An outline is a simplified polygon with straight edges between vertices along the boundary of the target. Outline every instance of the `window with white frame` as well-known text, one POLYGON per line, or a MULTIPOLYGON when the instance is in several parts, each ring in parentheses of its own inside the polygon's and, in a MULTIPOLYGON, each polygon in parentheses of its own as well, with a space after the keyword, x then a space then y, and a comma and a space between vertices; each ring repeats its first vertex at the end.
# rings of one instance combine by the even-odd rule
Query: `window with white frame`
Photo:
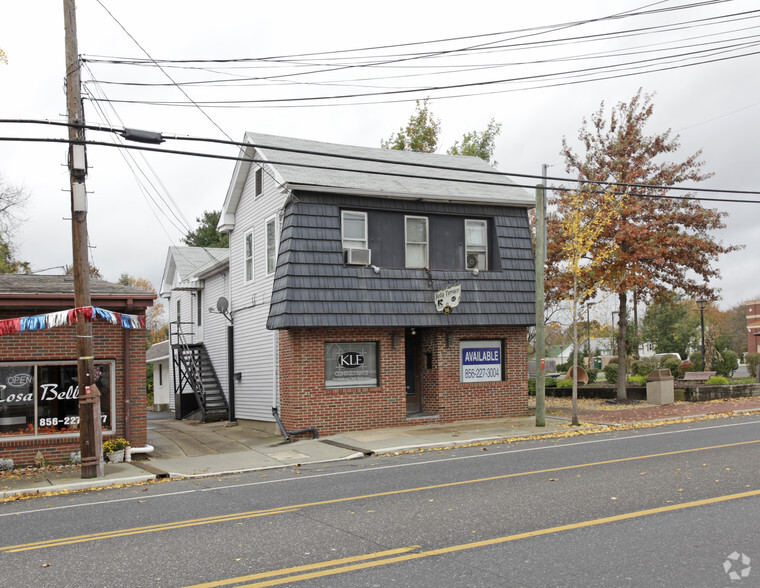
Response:
POLYGON ((253 281, 254 275, 253 255, 254 251, 253 242, 253 231, 250 231, 244 234, 244 278, 246 283, 253 281))
POLYGON ((465 268, 472 269, 487 270, 488 251, 487 242, 487 221, 483 220, 474 220, 466 219, 465 224, 465 268))
POLYGON ((274 273, 276 267, 277 247, 278 243, 277 232, 277 217, 274 216, 266 220, 266 261, 267 275, 274 273))
POLYGON ((343 249, 368 249, 367 224, 367 213, 363 212, 343 210, 341 216, 342 242, 343 249))
POLYGON ((405 265, 409 268, 425 268, 429 266, 428 257, 428 221, 427 217, 405 216, 405 265))

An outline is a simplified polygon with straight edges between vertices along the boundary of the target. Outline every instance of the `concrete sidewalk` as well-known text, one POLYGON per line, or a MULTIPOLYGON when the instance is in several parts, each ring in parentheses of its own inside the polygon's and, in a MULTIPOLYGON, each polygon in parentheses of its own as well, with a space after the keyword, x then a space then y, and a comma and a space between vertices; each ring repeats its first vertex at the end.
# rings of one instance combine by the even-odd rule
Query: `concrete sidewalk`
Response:
MULTIPOLYGON (((146 482, 161 478, 179 478, 200 477, 355 459, 367 456, 482 443, 534 436, 544 436, 580 430, 569 426, 569 415, 559 406, 547 406, 546 427, 536 427, 534 416, 379 429, 353 432, 321 438, 286 442, 282 437, 268 434, 245 425, 231 426, 226 422, 204 423, 175 420, 172 413, 150 414, 148 422, 148 441, 155 449, 147 456, 137 455, 132 463, 105 464, 105 478, 82 480, 79 467, 55 467, 37 471, 5 472, 0 475, 0 500, 22 495, 33 495, 146 482)), ((760 410, 760 397, 700 403, 679 403, 657 406, 641 403, 621 406, 613 410, 591 410, 605 405, 584 406, 580 413, 584 429, 610 427, 667 420, 737 415, 760 410)))
POLYGON ((536 427, 534 416, 381 429, 348 433, 328 437, 287 442, 280 436, 270 435, 244 425, 232 426, 224 422, 204 423, 176 420, 170 412, 151 416, 148 422, 148 441, 155 449, 148 456, 136 455, 131 463, 105 464, 103 478, 82 480, 79 467, 52 467, 36 471, 6 472, 0 475, 0 500, 11 497, 98 488, 151 481, 160 478, 178 478, 201 477, 362 458, 366 456, 462 445, 536 435, 544 435, 568 430, 567 420, 547 418, 545 427, 536 427))

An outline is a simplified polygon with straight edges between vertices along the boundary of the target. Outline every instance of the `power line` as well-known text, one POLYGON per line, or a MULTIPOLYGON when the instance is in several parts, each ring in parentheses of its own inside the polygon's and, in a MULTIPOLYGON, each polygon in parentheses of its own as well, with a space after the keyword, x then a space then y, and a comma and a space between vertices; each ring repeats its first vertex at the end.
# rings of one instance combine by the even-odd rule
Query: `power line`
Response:
MULTIPOLYGON (((721 23, 711 22, 717 19, 725 19, 729 23, 735 17, 742 17, 741 20, 760 17, 760 11, 747 11, 747 12, 695 20, 674 24, 661 25, 590 35, 552 39, 536 42, 494 46, 479 48, 492 52, 496 50, 534 49, 544 46, 556 46, 570 43, 576 44, 580 41, 588 41, 611 40, 619 37, 649 35, 657 31, 671 32, 685 28, 694 28, 694 26, 709 26, 721 23), (755 16, 748 17, 751 13, 755 16)), ((321 70, 271 76, 260 76, 219 80, 197 80, 177 83, 192 86, 217 84, 228 87, 230 83, 244 81, 255 81, 262 82, 282 78, 321 73, 321 70)), ((159 87, 168 85, 164 83, 126 82, 100 80, 101 83, 134 87, 159 87)), ((468 66, 457 66, 455 70, 459 73, 477 69, 511 66, 519 64, 479 64, 468 66)), ((570 60, 574 58, 563 56, 557 58, 521 63, 520 65, 570 60)), ((351 67, 371 67, 376 68, 382 65, 375 61, 355 64, 351 67)), ((118 64, 129 64, 129 62, 97 60, 85 57, 85 61, 118 64)), ((706 36, 734 34, 737 30, 716 32, 706 36)), ((426 64, 415 68, 455 67, 451 65, 437 66, 426 64)), ((601 56, 610 52, 605 52, 600 54, 590 54, 582 58, 588 59, 597 55, 601 56)), ((326 82, 311 82, 317 86, 326 82)), ((460 52, 467 52, 472 49, 461 49, 460 52)), ((290 63, 291 66, 307 64, 290 63)), ((618 50, 613 53, 621 53, 626 50, 618 50)), ((205 68, 190 68, 205 71, 205 68)), ((699 39, 704 37, 698 36, 691 39, 699 39)), ((436 75, 432 72, 423 75, 436 75)), ((139 64, 148 64, 142 60, 139 64)), ((394 77, 411 77, 407 75, 394 77)), ((425 55, 429 57, 435 57, 430 54, 425 55)), ((379 78, 364 78, 369 80, 379 78)), ((729 40, 735 40, 734 36, 729 40)), ((282 67, 278 63, 276 67, 282 67)), ((347 80, 348 83, 355 80, 347 80)), ((422 74, 412 74, 417 76, 422 74)))
MULTIPOLYGON (((180 150, 131 145, 117 145, 109 142, 89 141, 76 141, 72 143, 140 150, 169 154, 255 163, 262 166, 269 164, 331 171, 356 172, 357 170, 348 168, 288 161, 266 160, 180 150)), ((542 179, 543 176, 493 170, 477 170, 430 164, 423 164, 408 162, 389 162, 388 160, 365 157, 345 156, 259 144, 230 142, 234 145, 246 145, 253 148, 270 149, 305 154, 310 154, 328 158, 346 159, 356 161, 372 162, 445 171, 455 171, 508 178, 514 177, 542 179)), ((584 182, 593 185, 661 191, 676 191, 718 193, 744 195, 760 195, 760 191, 754 191, 672 186, 655 186, 643 184, 607 182, 594 180, 584 182)), ((503 187, 535 188, 534 184, 503 183, 494 181, 444 178, 432 175, 428 176, 419 174, 368 170, 361 170, 362 173, 407 178, 413 178, 440 181, 449 181, 466 184, 489 185, 503 187)), ((760 204, 759 200, 728 199, 641 193, 637 192, 625 192, 626 196, 728 203, 760 204)), ((71 143, 69 139, 47 138, 0 137, 0 141, 71 143)), ((572 183, 577 183, 577 179, 554 177, 547 177, 548 180, 572 183)), ((227 143, 220 140, 192 138, 185 137, 184 140, 220 143, 227 143)), ((548 186, 547 188, 556 191, 567 191, 571 189, 563 186, 548 186)))
MULTIPOLYGON (((593 75, 598 72, 608 71, 612 72, 630 66, 641 68, 646 66, 640 64, 670 59, 683 58, 713 52, 713 48, 699 51, 694 51, 678 55, 672 55, 631 62, 571 70, 562 72, 528 75, 502 79, 404 89, 389 90, 378 92, 356 93, 338 95, 242 100, 195 101, 190 104, 174 101, 113 99, 108 101, 116 103, 182 107, 192 106, 197 107, 201 105, 214 108, 252 106, 264 106, 285 107, 296 104, 300 107, 305 102, 321 102, 325 101, 397 96, 405 94, 418 94, 423 95, 448 90, 468 88, 478 88, 520 82, 530 82, 567 76, 593 75)), ((592 79, 558 84, 549 84, 529 89, 563 86, 566 85, 653 73, 753 56, 759 54, 760 50, 732 56, 710 59, 683 64, 664 67, 656 67, 643 72, 636 72, 631 74, 609 75, 592 79)), ((436 100, 486 94, 484 92, 441 96, 436 96, 436 100)), ((306 106, 323 106, 346 105, 342 102, 338 104, 310 104, 306 106)), ((757 46, 760 41, 749 45, 740 45, 732 48, 757 46)), ((351 105, 372 104, 377 102, 355 102, 351 105)), ((501 90, 488 93, 500 93, 516 90, 501 90)))
MULTIPOLYGON (((135 65, 160 63, 165 64, 210 63, 218 64, 229 63, 239 63, 265 61, 266 62, 289 59, 319 56, 362 52, 396 48, 435 44, 485 38, 503 35, 512 35, 524 33, 532 33, 559 30, 612 20, 665 13, 691 9, 726 3, 734 0, 708 0, 682 5, 662 8, 654 10, 644 10, 634 9, 602 17, 520 29, 438 39, 347 49, 247 58, 205 59, 175 59, 144 60, 121 58, 106 58, 102 56, 85 56, 85 60, 94 62, 135 65)), ((647 4, 643 8, 664 3, 668 0, 647 4)))

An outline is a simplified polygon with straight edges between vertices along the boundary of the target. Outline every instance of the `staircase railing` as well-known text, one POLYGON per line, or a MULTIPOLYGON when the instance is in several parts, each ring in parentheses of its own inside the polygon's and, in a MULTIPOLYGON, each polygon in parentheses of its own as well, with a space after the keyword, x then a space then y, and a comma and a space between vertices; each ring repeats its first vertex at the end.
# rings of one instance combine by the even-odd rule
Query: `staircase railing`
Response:
POLYGON ((203 420, 206 415, 206 394, 202 378, 200 363, 200 353, 198 349, 190 346, 194 338, 193 323, 170 322, 170 344, 173 350, 175 382, 175 393, 182 394, 186 386, 189 385, 194 394, 203 420))
MULTIPOLYGON (((175 393, 181 395, 185 388, 189 385, 194 395, 202 420, 212 417, 218 417, 224 414, 229 415, 229 403, 221 388, 211 361, 203 344, 194 342, 193 323, 181 323, 177 322, 170 325, 170 342, 173 352, 173 360, 175 379, 175 393)), ((196 411, 195 406, 186 411, 182 410, 177 418, 181 418, 196 411)))

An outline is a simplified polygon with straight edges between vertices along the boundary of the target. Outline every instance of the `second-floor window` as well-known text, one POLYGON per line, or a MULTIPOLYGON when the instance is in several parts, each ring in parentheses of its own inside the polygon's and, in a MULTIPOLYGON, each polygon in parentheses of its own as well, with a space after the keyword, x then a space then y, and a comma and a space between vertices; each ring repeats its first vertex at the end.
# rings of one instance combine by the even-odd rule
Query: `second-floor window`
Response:
POLYGON ((359 248, 364 249, 368 248, 367 227, 367 213, 354 211, 342 211, 341 219, 342 239, 342 245, 343 249, 359 248))
POLYGON ((487 245, 487 222, 484 220, 465 220, 465 268, 472 269, 487 270, 487 265, 488 254, 487 245))
POLYGON ((250 231, 245 234, 244 241, 244 249, 245 253, 244 258, 244 266, 245 282, 251 282, 254 276, 253 269, 253 232, 250 231))
POLYGON ((405 216, 405 265, 409 268, 423 268, 428 267, 428 219, 424 217, 405 216))
POLYGON ((276 217, 272 217, 266 221, 266 259, 267 275, 274 273, 276 265, 277 249, 277 228, 276 217))

